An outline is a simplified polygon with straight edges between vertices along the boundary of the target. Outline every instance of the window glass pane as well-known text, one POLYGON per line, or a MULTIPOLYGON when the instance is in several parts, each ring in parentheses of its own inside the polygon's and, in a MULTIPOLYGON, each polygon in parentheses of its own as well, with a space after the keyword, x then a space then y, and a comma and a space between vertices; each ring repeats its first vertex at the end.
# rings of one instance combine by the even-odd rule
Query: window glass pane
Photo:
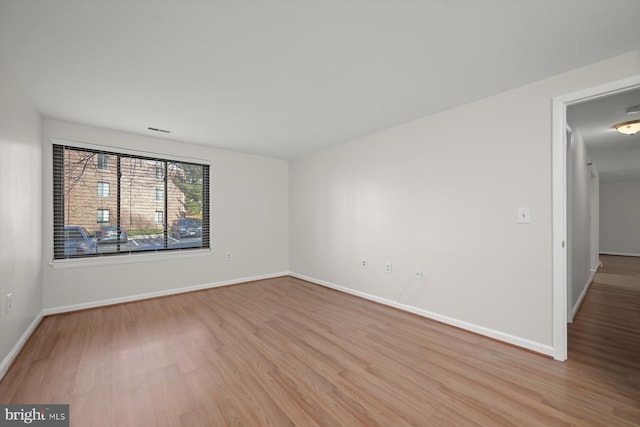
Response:
POLYGON ((170 161, 139 156, 102 152, 93 150, 54 145, 54 258, 63 258, 107 254, 129 254, 144 251, 175 250, 209 247, 209 197, 209 167, 205 165, 170 161))
POLYGON ((110 211, 116 209, 116 200, 110 196, 110 187, 108 182, 116 179, 115 170, 103 169, 98 168, 98 160, 100 156, 92 152, 80 150, 64 150, 64 192, 62 200, 64 200, 64 225, 83 228, 89 230, 89 234, 93 234, 100 223, 109 223, 110 211))
POLYGON ((202 181, 202 165, 198 165, 186 163, 170 163, 168 167, 169 201, 167 208, 167 218, 169 229, 169 247, 200 247, 202 243, 203 188, 202 181))
POLYGON ((128 249, 134 251, 160 250, 164 248, 164 230, 163 223, 156 221, 156 212, 164 212, 164 200, 158 201, 156 197, 156 188, 164 185, 163 173, 159 175, 155 172, 163 167, 163 162, 137 158, 121 158, 121 202, 120 207, 121 223, 128 231, 129 237, 137 242, 128 249))

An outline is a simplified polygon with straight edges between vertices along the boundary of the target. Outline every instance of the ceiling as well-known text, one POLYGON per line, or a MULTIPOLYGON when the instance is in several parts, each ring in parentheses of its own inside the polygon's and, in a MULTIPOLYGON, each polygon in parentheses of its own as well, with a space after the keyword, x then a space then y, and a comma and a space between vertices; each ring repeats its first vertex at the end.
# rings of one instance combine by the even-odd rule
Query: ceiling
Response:
POLYGON ((43 116, 103 127, 286 159, 292 158, 569 70, 638 49, 640 1, 543 1, 401 1, 116 1, 0 0, 0 55, 13 70, 43 116), (171 134, 153 133, 148 127, 170 130, 171 134))
POLYGON ((634 120, 640 120, 640 113, 632 114, 625 113, 627 108, 640 105, 640 88, 622 93, 603 97, 593 100, 569 106, 567 112, 569 120, 582 136, 588 151, 590 158, 600 175, 600 182, 605 183, 636 180, 640 180, 640 133, 633 135, 626 135, 618 133, 613 126, 619 123, 634 120))

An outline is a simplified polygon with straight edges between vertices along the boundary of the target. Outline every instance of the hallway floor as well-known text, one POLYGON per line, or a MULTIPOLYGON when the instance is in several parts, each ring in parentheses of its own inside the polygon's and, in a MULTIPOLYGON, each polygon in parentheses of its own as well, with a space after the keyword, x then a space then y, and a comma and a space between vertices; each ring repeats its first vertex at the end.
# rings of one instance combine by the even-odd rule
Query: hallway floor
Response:
MULTIPOLYGON (((598 271, 581 307, 576 316, 573 324, 569 325, 568 332, 569 362, 583 362, 593 366, 597 366, 623 389, 628 388, 632 396, 640 390, 640 258, 633 257, 601 255, 603 265, 598 271)), ((636 406, 640 409, 640 401, 636 406)))

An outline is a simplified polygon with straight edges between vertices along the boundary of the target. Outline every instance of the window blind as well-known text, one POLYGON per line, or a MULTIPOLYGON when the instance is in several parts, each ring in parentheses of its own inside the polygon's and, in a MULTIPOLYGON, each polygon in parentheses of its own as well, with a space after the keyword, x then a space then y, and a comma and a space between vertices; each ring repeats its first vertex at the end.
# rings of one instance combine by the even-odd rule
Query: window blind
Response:
POLYGON ((54 234, 53 239, 54 259, 58 259, 135 254, 140 253, 210 248, 209 213, 209 165, 177 160, 63 145, 53 143, 53 158, 54 234))

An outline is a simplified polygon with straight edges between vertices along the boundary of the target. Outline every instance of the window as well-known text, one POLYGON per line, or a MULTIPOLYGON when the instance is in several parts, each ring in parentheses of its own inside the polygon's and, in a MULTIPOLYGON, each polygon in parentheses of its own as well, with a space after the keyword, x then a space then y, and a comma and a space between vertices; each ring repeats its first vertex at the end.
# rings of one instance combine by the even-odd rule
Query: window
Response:
POLYGON ((107 154, 98 154, 97 157, 97 169, 105 170, 109 170, 110 160, 110 156, 107 154))
POLYGON ((110 211, 107 209, 98 209, 97 212, 97 222, 102 224, 103 223, 109 223, 109 217, 110 211))
POLYGON ((110 184, 107 182, 98 182, 98 197, 104 198, 108 198, 109 197, 110 189, 110 184))
POLYGON ((54 221, 54 259, 77 257, 127 255, 146 252, 177 251, 210 248, 209 215, 209 166, 205 164, 93 149, 53 144, 54 221), (64 233, 71 229, 83 229, 87 235, 79 251, 69 249, 69 238, 64 233), (94 235, 99 232, 102 237, 97 245, 94 235))

